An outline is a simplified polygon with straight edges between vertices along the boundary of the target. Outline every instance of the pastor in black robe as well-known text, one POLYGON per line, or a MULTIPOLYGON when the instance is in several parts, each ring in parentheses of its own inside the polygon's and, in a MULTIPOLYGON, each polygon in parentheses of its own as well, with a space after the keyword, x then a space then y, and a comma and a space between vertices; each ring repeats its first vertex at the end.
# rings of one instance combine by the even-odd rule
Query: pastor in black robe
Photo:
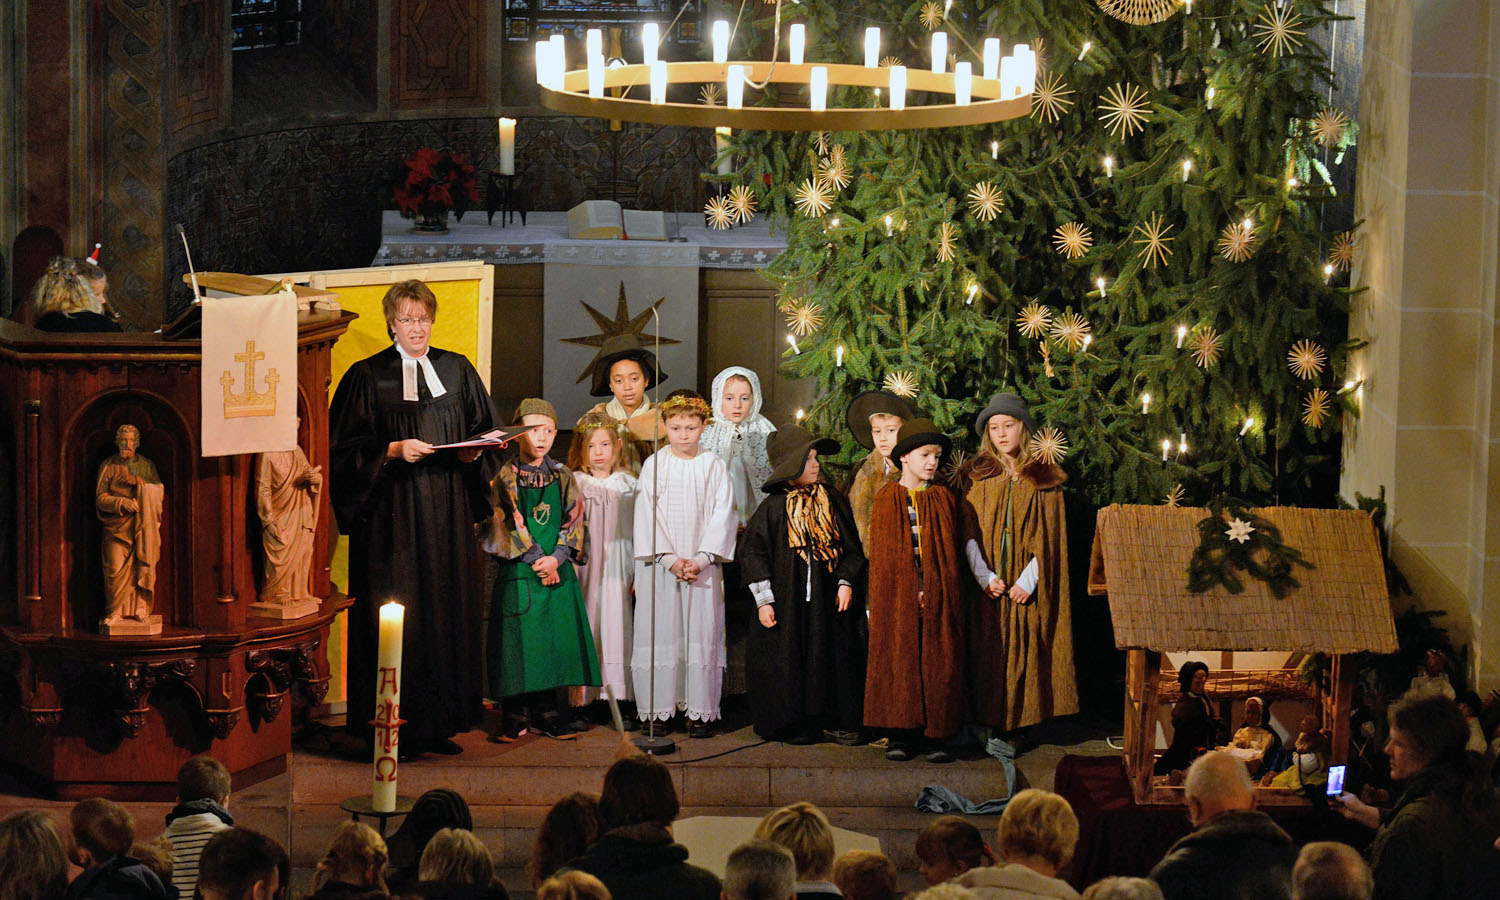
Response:
POLYGON ((787 497, 783 487, 761 503, 747 525, 737 552, 745 587, 768 581, 774 598, 775 626, 769 629, 753 618, 746 653, 746 678, 754 729, 762 738, 778 739, 795 727, 830 727, 849 732, 862 727, 867 635, 863 585, 866 561, 848 500, 837 490, 826 491, 839 532, 841 551, 830 573, 825 563, 813 561, 810 585, 807 561, 788 545, 787 497), (853 598, 846 612, 837 611, 837 590, 841 580, 853 586, 853 598))
POLYGON ((434 444, 457 442, 494 426, 490 398, 477 372, 463 355, 431 347, 427 353, 446 393, 434 400, 419 372, 417 401, 404 401, 401 358, 394 346, 354 364, 340 382, 331 405, 330 492, 339 527, 349 538, 349 595, 355 599, 348 618, 348 728, 368 738, 374 713, 379 606, 392 599, 405 605, 401 692, 402 744, 416 748, 473 728, 481 714, 483 682, 481 646, 482 555, 473 526, 490 513, 481 463, 461 463, 455 450, 439 450, 415 463, 385 458, 390 442, 415 438, 434 444))

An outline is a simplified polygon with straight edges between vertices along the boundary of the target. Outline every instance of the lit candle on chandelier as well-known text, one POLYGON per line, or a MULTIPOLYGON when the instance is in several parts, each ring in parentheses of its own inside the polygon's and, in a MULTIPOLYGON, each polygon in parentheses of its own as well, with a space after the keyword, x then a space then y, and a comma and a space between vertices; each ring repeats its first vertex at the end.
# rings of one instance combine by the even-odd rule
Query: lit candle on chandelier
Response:
POLYGON ((601 54, 590 54, 587 63, 588 86, 589 94, 592 99, 602 98, 604 83, 604 60, 601 54))
POLYGON ((889 82, 890 96, 890 110, 903 110, 905 106, 905 100, 907 77, 907 71, 905 66, 890 66, 890 78, 889 82))
POLYGON ((826 111, 826 106, 828 75, 827 68, 823 66, 816 66, 811 69, 810 88, 810 110, 817 112, 826 111))
POLYGON ((948 53, 946 32, 940 31, 934 31, 931 36, 931 71, 935 74, 943 74, 946 69, 946 61, 948 53))
POLYGON ((379 618, 375 717, 371 723, 374 727, 374 747, 372 809, 377 812, 392 812, 396 809, 397 789, 397 764, 399 753, 400 703, 400 685, 404 607, 392 600, 379 608, 379 618))
POLYGON ((1000 78, 1002 99, 1010 99, 1022 95, 1022 85, 1021 81, 1022 69, 1021 60, 1012 55, 1003 57, 1000 64, 1000 78))
POLYGON ((591 57, 595 55, 602 55, 602 30, 597 28, 591 28, 586 31, 586 56, 591 57))
POLYGON ((1013 53, 1018 61, 1018 81, 1021 89, 1018 93, 1025 94, 1033 93, 1037 67, 1037 56, 1027 43, 1013 45, 1013 53))
POLYGON ((794 65, 800 65, 804 63, 805 38, 805 25, 801 23, 790 24, 788 37, 789 55, 789 62, 794 65))
POLYGON ((650 102, 654 105, 661 105, 665 103, 667 87, 667 66, 665 62, 658 59, 650 64, 650 102))
POLYGON ((715 20, 712 25, 712 43, 713 61, 718 64, 724 64, 727 60, 729 37, 729 23, 725 20, 715 20))
POLYGON ((867 68, 877 68, 880 48, 881 36, 879 27, 872 26, 866 28, 864 49, 865 53, 863 65, 867 68))
POLYGON ((552 49, 549 55, 549 61, 551 65, 550 82, 553 89, 561 90, 563 86, 563 75, 566 71, 566 56, 565 39, 562 34, 553 34, 547 39, 552 49))
POLYGON ((984 41, 982 74, 985 79, 994 80, 999 77, 1000 62, 1001 58, 999 38, 989 38, 984 41))
POLYGON ((501 174, 512 175, 516 172, 514 159, 516 119, 501 117, 498 122, 499 134, 499 166, 501 174))
POLYGON ((728 109, 741 109, 743 105, 743 95, 745 80, 745 69, 743 65, 736 64, 728 66, 726 84, 727 105, 728 109))
POLYGON ((955 88, 954 93, 956 105, 965 106, 971 104, 972 94, 972 67, 969 61, 956 62, 954 73, 955 79, 955 88))
POLYGON ((644 61, 648 66, 658 61, 658 50, 660 39, 659 26, 654 21, 642 24, 641 36, 644 61))
POLYGON ((552 48, 548 41, 537 41, 535 47, 536 80, 538 85, 551 88, 550 81, 551 66, 550 57, 552 48))

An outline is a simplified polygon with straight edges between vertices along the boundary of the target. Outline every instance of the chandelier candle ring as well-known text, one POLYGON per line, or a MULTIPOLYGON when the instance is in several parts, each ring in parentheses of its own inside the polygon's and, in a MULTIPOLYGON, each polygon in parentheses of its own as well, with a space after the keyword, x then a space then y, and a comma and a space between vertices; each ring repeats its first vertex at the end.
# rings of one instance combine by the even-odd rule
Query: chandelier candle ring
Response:
POLYGON ((961 64, 962 80, 958 71, 933 72, 918 68, 904 69, 905 91, 947 96, 952 102, 890 107, 826 108, 826 88, 837 86, 879 89, 890 99, 893 68, 831 63, 799 63, 760 61, 698 61, 619 64, 564 71, 555 54, 538 48, 538 83, 543 107, 562 113, 604 119, 690 127, 724 126, 738 130, 785 131, 867 131, 974 126, 1023 117, 1030 114, 1035 77, 1035 56, 1021 44, 1018 56, 1006 58, 1001 78, 974 76, 971 67, 961 64), (725 84, 734 68, 744 81, 808 87, 810 106, 715 106, 665 101, 665 87, 676 84, 725 84), (634 98, 627 95, 633 87, 639 95, 651 88, 647 97, 634 98), (620 96, 610 96, 610 89, 619 89, 620 96))

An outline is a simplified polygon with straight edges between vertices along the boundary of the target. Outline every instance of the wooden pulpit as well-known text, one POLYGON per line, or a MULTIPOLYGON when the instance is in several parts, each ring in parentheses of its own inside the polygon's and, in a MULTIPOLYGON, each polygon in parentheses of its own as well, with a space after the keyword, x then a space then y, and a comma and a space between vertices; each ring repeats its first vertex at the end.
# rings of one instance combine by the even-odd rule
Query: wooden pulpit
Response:
MULTIPOLYGON (((329 683, 327 645, 330 622, 349 603, 328 580, 329 559, 336 532, 326 489, 321 493, 311 579, 318 612, 284 622, 252 615, 262 572, 261 528, 255 509, 254 456, 200 457, 200 346, 198 340, 169 340, 158 334, 51 334, 0 320, 0 723, 0 756, 60 798, 172 799, 177 768, 191 756, 208 752, 231 769, 236 789, 284 770, 292 739, 288 697, 320 704, 329 683), (97 468, 115 452, 114 434, 123 423, 138 426, 141 454, 155 463, 165 494, 152 613, 162 615, 162 633, 148 637, 104 636, 97 627, 104 605, 100 522, 94 502, 97 468)), ((299 314, 297 391, 301 446, 311 463, 328 469, 328 418, 332 347, 356 315, 316 309, 299 314)))

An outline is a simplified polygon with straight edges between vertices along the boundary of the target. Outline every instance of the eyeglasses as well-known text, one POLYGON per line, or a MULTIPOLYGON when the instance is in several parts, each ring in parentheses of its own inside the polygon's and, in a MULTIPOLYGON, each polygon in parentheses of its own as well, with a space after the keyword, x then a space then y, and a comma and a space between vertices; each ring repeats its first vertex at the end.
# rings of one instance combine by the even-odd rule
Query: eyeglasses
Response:
POLYGON ((434 319, 430 317, 422 317, 418 318, 406 317, 399 317, 393 320, 395 323, 404 327, 410 327, 414 325, 426 327, 430 327, 434 324, 434 319))

